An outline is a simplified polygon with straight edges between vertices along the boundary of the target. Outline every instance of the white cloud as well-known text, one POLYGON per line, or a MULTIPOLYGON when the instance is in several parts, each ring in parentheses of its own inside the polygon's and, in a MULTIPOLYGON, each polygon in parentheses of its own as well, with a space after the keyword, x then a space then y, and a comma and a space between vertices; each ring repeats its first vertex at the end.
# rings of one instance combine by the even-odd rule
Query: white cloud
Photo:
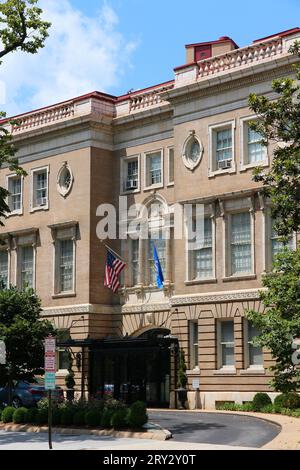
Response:
POLYGON ((118 28, 119 21, 115 12, 107 3, 99 2, 99 11, 92 17, 85 16, 80 10, 73 8, 69 0, 41 0, 40 4, 44 11, 44 17, 52 23, 49 37, 46 41, 46 46, 34 55, 16 52, 5 57, 0 68, 0 77, 6 86, 6 100, 2 106, 8 115, 12 115, 61 101, 96 90, 101 91, 106 91, 119 84, 121 76, 130 65, 130 57, 137 44, 126 40, 118 28))

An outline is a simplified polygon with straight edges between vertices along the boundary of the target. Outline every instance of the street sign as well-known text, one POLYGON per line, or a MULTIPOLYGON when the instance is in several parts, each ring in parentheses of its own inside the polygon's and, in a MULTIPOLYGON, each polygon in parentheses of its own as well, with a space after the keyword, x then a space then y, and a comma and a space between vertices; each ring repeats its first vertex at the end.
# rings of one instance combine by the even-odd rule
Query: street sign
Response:
POLYGON ((1 340, 0 343, 0 364, 6 364, 6 349, 5 342, 1 340))
POLYGON ((45 372, 55 372, 56 370, 56 360, 55 356, 45 356, 45 372))
POLYGON ((51 337, 47 337, 45 340, 45 353, 55 353, 56 347, 56 342, 55 338, 51 337))
POLYGON ((55 390, 56 385, 55 372, 45 372, 45 390, 55 390))

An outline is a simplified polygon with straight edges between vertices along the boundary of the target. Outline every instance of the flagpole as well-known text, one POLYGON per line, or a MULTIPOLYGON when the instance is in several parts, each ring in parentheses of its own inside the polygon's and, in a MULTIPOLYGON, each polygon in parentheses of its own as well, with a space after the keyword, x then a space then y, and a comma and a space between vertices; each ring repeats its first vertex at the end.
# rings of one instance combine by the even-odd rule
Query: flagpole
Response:
POLYGON ((125 260, 116 252, 106 244, 105 244, 103 240, 100 240, 100 242, 104 245, 106 249, 119 258, 119 259, 125 263, 125 260))

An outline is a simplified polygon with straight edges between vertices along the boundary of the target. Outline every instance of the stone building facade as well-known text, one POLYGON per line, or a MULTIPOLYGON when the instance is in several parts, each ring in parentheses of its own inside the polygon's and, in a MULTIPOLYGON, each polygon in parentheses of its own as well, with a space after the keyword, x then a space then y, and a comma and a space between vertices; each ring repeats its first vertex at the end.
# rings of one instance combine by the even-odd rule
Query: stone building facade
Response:
POLYGON ((254 117, 248 109, 248 96, 252 91, 276 99, 271 87, 272 79, 294 74, 292 66, 296 59, 288 51, 291 44, 300 37, 300 29, 296 28, 254 42, 240 49, 228 36, 208 43, 186 45, 186 64, 174 69, 175 80, 118 97, 95 92, 18 116, 19 126, 6 125, 13 133, 20 163, 29 175, 23 178, 1 169, 0 184, 10 191, 9 204, 11 209, 1 230, 0 277, 6 284, 31 284, 42 299, 43 317, 50 319, 59 330, 57 381, 63 385, 68 366, 67 348, 71 348, 78 394, 96 394, 111 393, 122 399, 143 398, 151 405, 174 406, 176 382, 176 343, 184 349, 188 368, 189 407, 212 408, 217 401, 249 401, 256 391, 271 391, 269 387, 271 357, 267 351, 261 351, 251 343, 256 332, 244 317, 248 308, 262 310, 258 296, 262 275, 271 268, 272 258, 281 246, 273 231, 268 201, 264 200, 259 184, 252 182, 252 170, 256 165, 269 166, 273 147, 266 149, 260 145, 258 136, 247 125, 254 117), (106 242, 127 260, 119 294, 114 294, 103 285, 106 250, 97 235, 101 204, 112 204, 119 210, 121 196, 129 204, 142 204, 143 209, 122 219, 127 227, 127 239, 106 242), (201 242, 189 250, 186 236, 176 237, 174 222, 178 210, 187 204, 193 209, 201 205, 204 217, 201 242), (150 233, 158 233, 157 247, 164 274, 164 289, 156 288, 153 266, 153 240, 132 239, 131 221, 137 226, 145 220, 150 233))

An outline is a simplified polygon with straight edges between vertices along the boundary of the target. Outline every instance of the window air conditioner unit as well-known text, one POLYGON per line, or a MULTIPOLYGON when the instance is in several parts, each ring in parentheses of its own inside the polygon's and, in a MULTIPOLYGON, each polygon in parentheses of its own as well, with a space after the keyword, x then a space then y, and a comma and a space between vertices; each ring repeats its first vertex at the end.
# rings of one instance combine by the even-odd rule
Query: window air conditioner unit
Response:
POLYGON ((44 197, 40 199, 39 206, 45 206, 47 203, 47 199, 48 198, 44 197))
POLYGON ((231 168, 231 159, 226 159, 228 160, 222 160, 218 162, 218 169, 224 169, 231 168))
POLYGON ((137 189, 138 184, 137 180, 130 180, 128 181, 127 181, 126 185, 126 189, 128 190, 132 190, 137 189))

